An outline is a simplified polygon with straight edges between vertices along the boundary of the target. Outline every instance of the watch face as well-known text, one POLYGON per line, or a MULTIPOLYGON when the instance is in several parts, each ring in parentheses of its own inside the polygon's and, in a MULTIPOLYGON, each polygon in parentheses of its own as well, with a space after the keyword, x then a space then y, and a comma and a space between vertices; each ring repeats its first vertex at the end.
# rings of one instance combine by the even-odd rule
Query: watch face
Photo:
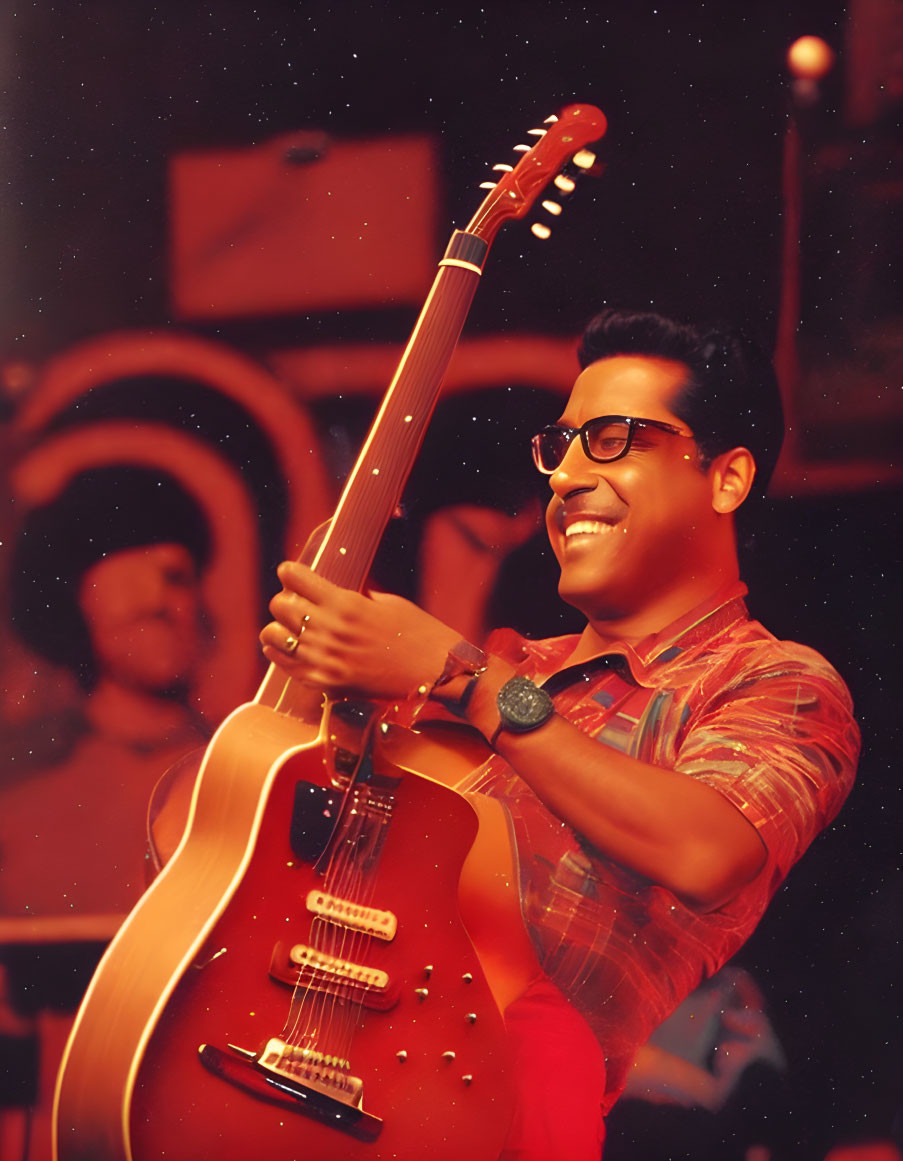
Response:
POLYGON ((525 732, 542 725, 554 713, 554 705, 549 694, 525 677, 518 676, 509 680, 500 690, 497 699, 497 707, 505 728, 515 732, 525 732))

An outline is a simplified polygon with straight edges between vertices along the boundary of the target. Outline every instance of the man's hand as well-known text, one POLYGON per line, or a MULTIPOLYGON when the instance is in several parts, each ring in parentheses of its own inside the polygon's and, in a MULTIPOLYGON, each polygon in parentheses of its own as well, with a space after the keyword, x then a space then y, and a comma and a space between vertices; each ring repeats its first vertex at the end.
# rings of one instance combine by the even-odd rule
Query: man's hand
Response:
POLYGON ((285 562, 276 572, 284 588, 269 604, 274 620, 259 634, 265 657, 301 683, 325 691, 331 698, 358 697, 379 700, 404 699, 423 685, 430 686, 442 673, 449 649, 457 643, 459 634, 412 603, 392 594, 362 594, 342 589, 297 562, 285 562))

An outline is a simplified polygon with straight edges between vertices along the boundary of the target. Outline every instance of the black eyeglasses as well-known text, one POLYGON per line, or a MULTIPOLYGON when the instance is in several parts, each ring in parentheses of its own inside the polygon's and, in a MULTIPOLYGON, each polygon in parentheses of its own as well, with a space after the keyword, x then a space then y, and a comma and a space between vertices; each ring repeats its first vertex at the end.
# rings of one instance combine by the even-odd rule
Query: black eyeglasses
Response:
POLYGON ((573 439, 579 435, 583 449, 587 457, 597 463, 608 463, 622 458, 630 449, 636 429, 649 427, 687 438, 693 438, 692 434, 664 422, 625 416, 608 415, 589 420, 578 429, 555 425, 549 425, 532 438, 531 444, 534 462, 540 472, 550 475, 558 469, 573 439))

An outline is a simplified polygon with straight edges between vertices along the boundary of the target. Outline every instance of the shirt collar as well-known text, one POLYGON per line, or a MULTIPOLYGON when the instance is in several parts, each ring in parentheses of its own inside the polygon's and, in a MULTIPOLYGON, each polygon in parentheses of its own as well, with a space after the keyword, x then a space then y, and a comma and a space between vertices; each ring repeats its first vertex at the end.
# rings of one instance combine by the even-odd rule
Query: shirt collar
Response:
MULTIPOLYGON (((638 643, 614 642, 598 655, 574 667, 584 671, 625 660, 635 681, 644 685, 660 678, 661 669, 679 658, 689 647, 712 638, 734 624, 749 619, 744 599, 748 589, 742 582, 730 582, 691 610, 657 633, 650 635, 638 643)), ((563 667, 560 672, 571 670, 564 661, 577 643, 574 635, 541 642, 528 642, 527 649, 539 668, 548 671, 549 662, 563 667)))

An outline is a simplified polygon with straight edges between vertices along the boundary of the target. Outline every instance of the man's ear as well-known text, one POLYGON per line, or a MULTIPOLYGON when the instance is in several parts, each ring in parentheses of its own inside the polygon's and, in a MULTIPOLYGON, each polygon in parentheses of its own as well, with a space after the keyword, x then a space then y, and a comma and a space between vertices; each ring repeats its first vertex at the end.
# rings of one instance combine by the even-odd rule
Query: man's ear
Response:
POLYGON ((756 470, 755 462, 751 452, 742 446, 720 454, 709 466, 709 476, 712 487, 712 505, 715 512, 722 514, 729 514, 735 512, 747 497, 752 486, 756 470))

